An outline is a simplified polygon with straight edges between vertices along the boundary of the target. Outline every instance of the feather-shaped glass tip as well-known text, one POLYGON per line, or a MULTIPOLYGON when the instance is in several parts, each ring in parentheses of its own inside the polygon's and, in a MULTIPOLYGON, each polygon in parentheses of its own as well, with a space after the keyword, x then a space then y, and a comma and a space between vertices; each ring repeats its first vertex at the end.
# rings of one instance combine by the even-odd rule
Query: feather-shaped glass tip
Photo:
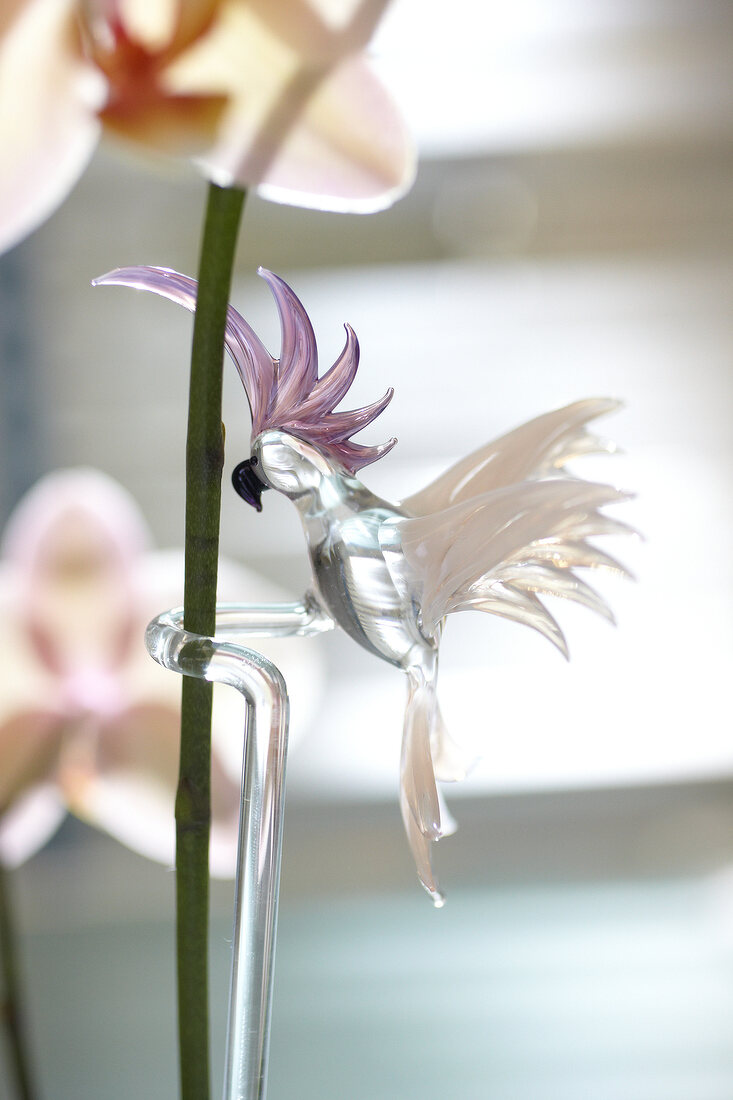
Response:
MULTIPOLYGON (((373 421, 391 400, 391 390, 372 405, 351 411, 334 411, 346 395, 358 370, 359 346, 353 330, 346 325, 346 345, 336 362, 319 378, 315 336, 303 305, 281 278, 260 269, 274 296, 282 333, 280 359, 273 358, 244 319, 229 307, 225 344, 244 385, 252 416, 251 454, 233 471, 234 486, 243 498, 260 511, 262 491, 273 488, 293 501, 301 517, 312 573, 314 597, 329 616, 366 650, 407 673, 408 693, 402 741, 400 800, 403 820, 421 882, 437 906, 443 902, 432 867, 431 845, 448 831, 435 780, 456 780, 466 774, 467 762, 445 730, 436 695, 439 645, 447 614, 467 610, 485 611, 533 627, 568 657, 564 633, 543 602, 544 595, 566 597, 614 621, 607 604, 575 571, 589 567, 629 576, 621 564, 588 541, 594 537, 634 533, 631 527, 604 513, 604 507, 629 499, 626 493, 564 473, 568 460, 614 448, 588 431, 589 422, 618 408, 614 399, 586 399, 538 417, 462 459, 426 488, 397 504, 374 495, 356 476, 358 470, 388 453, 395 439, 374 447, 355 444, 350 438, 373 421)), ((147 289, 195 310, 196 281, 167 269, 135 267, 112 271, 95 282, 147 289)))

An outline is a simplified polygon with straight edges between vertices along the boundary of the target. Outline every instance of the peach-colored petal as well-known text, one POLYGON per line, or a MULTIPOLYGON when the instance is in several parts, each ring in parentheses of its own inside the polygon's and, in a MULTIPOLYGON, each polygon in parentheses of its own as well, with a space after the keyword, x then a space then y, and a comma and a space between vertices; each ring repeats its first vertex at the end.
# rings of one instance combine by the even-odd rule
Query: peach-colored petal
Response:
POLYGON ((246 4, 269 27, 270 31, 299 53, 314 62, 339 61, 350 54, 363 51, 367 46, 390 0, 246 0, 246 4))
POLYGON ((56 525, 70 515, 84 514, 105 534, 116 556, 128 566, 150 545, 150 533, 134 498, 116 481, 96 469, 84 467, 53 471, 41 478, 25 495, 12 514, 3 533, 1 548, 4 557, 19 568, 35 570, 56 525))
MULTIPOLYGON (((298 82, 283 92, 277 112, 277 123, 285 122, 281 129, 282 141, 271 161, 266 141, 256 140, 244 155, 237 154, 232 166, 234 178, 241 182, 251 171, 259 181, 259 193, 268 200, 325 210, 360 213, 369 213, 388 207, 410 188, 415 176, 414 150, 406 129, 390 98, 364 61, 355 58, 345 62, 318 85, 308 101, 297 125, 288 129, 288 116, 298 92, 298 82)), ((237 148, 235 140, 230 146, 231 153, 237 148)))
POLYGON ((145 45, 149 50, 160 51, 174 56, 193 42, 207 30, 216 14, 220 0, 116 0, 123 25, 130 36, 145 45))
POLYGON ((185 49, 208 31, 218 9, 218 0, 82 0, 84 39, 89 59, 106 78, 108 86, 107 100, 98 114, 105 129, 119 137, 167 154, 189 157, 204 151, 214 140, 228 96, 204 89, 195 93, 171 94, 161 81, 161 73, 185 49))
POLYGON ((166 863, 174 862, 175 842, 174 809, 178 745, 178 717, 175 712, 161 707, 138 707, 105 724, 103 728, 80 729, 74 738, 67 743, 59 775, 61 791, 70 810, 77 816, 106 831, 131 848, 150 858, 166 863))
POLYGON ((344 39, 342 55, 332 44, 328 61, 318 61, 276 33, 251 7, 234 0, 225 0, 213 30, 169 68, 164 77, 167 88, 179 94, 217 92, 230 96, 230 106, 223 116, 220 141, 201 159, 205 170, 221 184, 257 185, 266 198, 322 209, 366 212, 387 206, 409 187, 414 174, 413 150, 403 122, 386 91, 361 58, 354 57, 350 40, 344 39))
POLYGON ((0 860, 4 865, 12 868, 23 863, 44 846, 58 828, 66 814, 66 809, 58 791, 52 783, 33 788, 17 800, 7 812, 0 817, 0 860))
MULTIPOLYGON (((220 6, 220 0, 178 0, 174 30, 168 46, 169 53, 178 53, 197 39, 208 29, 215 17, 220 6)), ((137 0, 138 4, 143 4, 146 8, 150 8, 150 0, 137 0)))
POLYGON ((199 155, 207 149, 215 138, 227 103, 226 97, 219 95, 157 95, 151 97, 112 103, 99 114, 106 130, 120 138, 147 146, 154 151, 176 156, 189 157, 199 155))
MULTIPOLYGON (((174 807, 178 768, 179 738, 179 718, 177 710, 150 704, 134 707, 92 732, 83 730, 66 744, 60 771, 60 784, 69 808, 77 815, 108 832, 123 843, 146 856, 165 863, 173 863, 175 856, 174 807)), ((229 777, 214 753, 212 760, 212 833, 217 847, 215 872, 225 875, 233 874, 239 807, 239 784, 229 777), (222 859, 222 847, 227 851, 227 860, 222 859)))
POLYGON ((32 642, 25 629, 22 611, 19 607, 19 599, 17 571, 7 562, 0 562, 0 621, 4 625, 0 635, 0 668, 2 672, 0 679, 0 727, 6 721, 12 721, 18 714, 35 713, 39 711, 39 702, 48 711, 54 710, 54 677, 39 661, 32 642))
POLYGON ((0 251, 8 248, 41 223, 67 194, 87 164, 97 140, 99 126, 93 109, 101 104, 103 91, 98 78, 82 59, 73 18, 74 0, 34 0, 26 4, 0 42, 0 251))
MULTIPOLYGON (((114 7, 109 0, 102 0, 109 13, 118 17, 126 32, 131 38, 142 44, 149 50, 157 51, 169 44, 174 34, 178 15, 178 0, 114 0, 114 7)), ((86 0, 87 4, 92 3, 99 4, 100 0, 86 0)))
POLYGON ((0 725, 0 814, 7 810, 23 792, 49 779, 55 769, 63 727, 58 717, 42 710, 28 710, 5 716, 0 725))
MULTIPOLYGON (((7 850, 20 860, 40 846, 60 820, 62 804, 147 856, 170 863, 174 859, 174 801, 178 767, 180 679, 152 661, 144 648, 144 626, 159 611, 181 603, 183 588, 183 552, 147 552, 148 533, 134 501, 119 485, 95 470, 67 470, 45 476, 19 504, 7 526, 2 545, 5 560, 0 563, 0 666, 5 671, 0 689, 0 814, 6 810, 0 830, 0 855, 7 850), (50 782, 57 796, 30 798, 50 782)), ((213 732, 211 867, 214 875, 232 875, 235 863, 244 723, 243 701, 237 692, 216 685, 213 732)), ((293 729, 304 729, 318 701, 324 673, 317 640, 265 639, 262 648, 283 670, 294 697, 293 729)), ((274 602, 290 598, 278 588, 232 561, 221 561, 219 599, 274 602)))
POLYGON ((21 13, 23 9, 29 6, 32 0, 4 0, 0 8, 0 41, 7 32, 15 20, 21 13))
POLYGON ((12 647, 13 621, 6 616, 4 620, 4 644, 0 646, 0 659, 3 669, 3 688, 0 704, 0 858, 7 866, 16 866, 34 854, 56 830, 66 812, 53 781, 64 726, 57 716, 37 709, 34 705, 42 679, 33 675, 33 668, 27 668, 22 656, 23 645, 14 646, 9 653, 8 636, 12 647), (13 709, 20 699, 25 701, 26 709, 13 709))
POLYGON ((14 571, 5 563, 0 568, 0 620, 4 624, 0 636, 0 789, 0 858, 10 865, 18 864, 34 853, 54 831, 63 815, 58 794, 51 794, 64 727, 63 718, 54 708, 54 682, 48 671, 39 666, 30 642, 17 618, 14 599, 16 590, 14 571))
POLYGON ((96 470, 80 469, 55 472, 41 479, 24 498, 11 517, 2 544, 8 568, 13 569, 15 614, 34 645, 36 660, 57 675, 64 677, 65 705, 68 710, 98 709, 93 698, 95 675, 108 697, 108 706, 114 706, 114 685, 108 682, 113 670, 123 659, 134 634, 142 625, 134 618, 136 566, 149 537, 135 502, 118 484, 96 470))

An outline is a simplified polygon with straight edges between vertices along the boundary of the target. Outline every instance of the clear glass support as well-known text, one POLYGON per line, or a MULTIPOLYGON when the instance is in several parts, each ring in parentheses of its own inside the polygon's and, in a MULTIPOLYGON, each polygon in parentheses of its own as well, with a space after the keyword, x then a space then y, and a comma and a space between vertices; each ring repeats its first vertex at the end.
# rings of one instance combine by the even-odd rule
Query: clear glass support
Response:
POLYGON ((150 624, 145 635, 148 651, 161 665, 180 674, 228 684, 241 692, 247 701, 234 910, 233 948, 224 1073, 223 1100, 265 1100, 271 1000, 282 841, 283 803, 289 707, 285 681, 274 663, 240 643, 246 637, 310 636, 331 628, 333 624, 314 601, 307 599, 293 604, 226 604, 218 606, 214 639, 184 631, 182 608, 163 613, 150 624))

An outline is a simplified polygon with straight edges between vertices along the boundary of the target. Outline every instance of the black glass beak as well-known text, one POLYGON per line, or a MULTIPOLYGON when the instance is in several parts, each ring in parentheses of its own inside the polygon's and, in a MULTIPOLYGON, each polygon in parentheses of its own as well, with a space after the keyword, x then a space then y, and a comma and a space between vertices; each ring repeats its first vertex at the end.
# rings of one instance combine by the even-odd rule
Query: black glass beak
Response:
POLYGON ((262 512, 261 493, 269 487, 259 478, 254 469, 257 465, 257 458, 253 457, 239 463, 232 472, 232 483, 236 491, 244 500, 258 511, 262 512))

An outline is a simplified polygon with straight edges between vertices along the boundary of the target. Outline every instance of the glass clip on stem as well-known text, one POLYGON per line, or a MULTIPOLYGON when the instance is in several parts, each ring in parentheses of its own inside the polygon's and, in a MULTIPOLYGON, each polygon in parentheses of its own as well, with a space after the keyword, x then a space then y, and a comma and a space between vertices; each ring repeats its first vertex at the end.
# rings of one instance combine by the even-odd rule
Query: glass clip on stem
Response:
POLYGON ((182 608, 163 613, 150 624, 145 635, 148 651, 163 667, 181 674, 227 684, 241 692, 247 702, 234 907, 234 920, 229 1009, 225 1055, 223 1100, 264 1100, 265 1096, 282 839, 285 769, 288 733, 289 705, 284 679, 273 663, 241 643, 244 637, 311 636, 332 628, 333 623, 316 604, 307 600, 289 604, 224 604, 217 607, 216 638, 204 637, 184 631, 182 608))

